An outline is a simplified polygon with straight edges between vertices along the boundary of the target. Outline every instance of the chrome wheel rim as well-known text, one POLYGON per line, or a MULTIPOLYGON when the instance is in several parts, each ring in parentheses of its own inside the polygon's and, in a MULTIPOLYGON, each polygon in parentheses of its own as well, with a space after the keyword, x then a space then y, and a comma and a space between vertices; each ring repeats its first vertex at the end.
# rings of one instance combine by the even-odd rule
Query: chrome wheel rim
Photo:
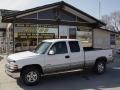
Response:
POLYGON ((104 71, 104 67, 103 63, 99 63, 98 66, 98 72, 103 72, 104 71))
POLYGON ((38 74, 36 72, 33 71, 29 72, 26 76, 26 80, 31 83, 32 83, 36 81, 37 81, 38 77, 38 74))

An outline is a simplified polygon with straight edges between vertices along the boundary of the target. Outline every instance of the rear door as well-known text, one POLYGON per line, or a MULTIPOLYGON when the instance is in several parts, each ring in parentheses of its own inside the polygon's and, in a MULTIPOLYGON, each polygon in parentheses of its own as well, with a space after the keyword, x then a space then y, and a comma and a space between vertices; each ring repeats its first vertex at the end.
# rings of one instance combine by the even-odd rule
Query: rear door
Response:
POLYGON ((70 56, 71 64, 70 65, 71 69, 78 69, 82 67, 83 67, 84 63, 84 54, 83 50, 80 49, 80 46, 78 41, 70 41, 68 42, 70 49, 70 56))
POLYGON ((70 60, 68 52, 67 43, 63 41, 61 42, 57 42, 52 46, 48 52, 52 50, 55 52, 53 53, 55 54, 51 55, 48 54, 45 59, 46 69, 47 74, 49 71, 49 73, 54 72, 64 71, 65 70, 70 69, 70 60))

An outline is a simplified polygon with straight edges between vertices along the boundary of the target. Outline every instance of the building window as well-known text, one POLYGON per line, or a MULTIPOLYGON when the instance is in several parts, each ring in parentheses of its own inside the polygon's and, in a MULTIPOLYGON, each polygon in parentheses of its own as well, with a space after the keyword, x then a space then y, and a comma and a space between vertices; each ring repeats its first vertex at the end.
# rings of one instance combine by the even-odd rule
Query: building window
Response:
POLYGON ((34 49, 37 45, 38 44, 43 40, 46 39, 54 39, 58 37, 58 26, 56 25, 47 25, 43 24, 45 25, 41 24, 43 25, 39 24, 38 25, 36 24, 26 24, 22 23, 24 24, 15 24, 14 32, 15 46, 15 50, 16 52, 21 51, 28 50, 32 51, 30 50, 34 50, 34 49), (15 44, 20 43, 21 45, 19 48, 19 50, 17 46, 19 46, 15 44))
POLYGON ((90 29, 85 29, 83 26, 82 28, 78 28, 77 33, 77 39, 80 40, 84 48, 85 47, 92 47, 93 45, 92 40, 93 42, 92 37, 93 39, 92 30, 90 29))
POLYGON ((114 34, 110 34, 110 45, 115 45, 116 43, 116 35, 114 34))

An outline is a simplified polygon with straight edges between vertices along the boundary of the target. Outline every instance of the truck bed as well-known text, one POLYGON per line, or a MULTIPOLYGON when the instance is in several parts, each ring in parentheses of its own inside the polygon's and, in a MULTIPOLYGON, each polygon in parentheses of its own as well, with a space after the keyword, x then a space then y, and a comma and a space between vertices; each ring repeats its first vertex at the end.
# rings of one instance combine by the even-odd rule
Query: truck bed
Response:
POLYGON ((103 50, 107 50, 105 49, 98 48, 88 47, 83 47, 84 51, 90 51, 103 50))
POLYGON ((86 60, 88 64, 88 62, 91 63, 96 62, 93 60, 95 60, 100 57, 106 57, 109 62, 112 60, 112 49, 106 49, 92 48, 84 48, 85 52, 85 62, 86 60))

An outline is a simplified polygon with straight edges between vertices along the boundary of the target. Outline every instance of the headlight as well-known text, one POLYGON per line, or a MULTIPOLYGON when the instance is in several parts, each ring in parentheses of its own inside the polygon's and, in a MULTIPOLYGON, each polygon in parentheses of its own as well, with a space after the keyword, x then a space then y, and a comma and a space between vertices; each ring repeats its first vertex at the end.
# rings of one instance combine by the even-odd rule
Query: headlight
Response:
POLYGON ((18 66, 17 65, 14 65, 10 66, 10 69, 15 70, 19 69, 18 68, 18 66))
POLYGON ((17 70, 18 69, 18 65, 16 65, 15 61, 9 61, 8 64, 8 68, 13 70, 17 70))

